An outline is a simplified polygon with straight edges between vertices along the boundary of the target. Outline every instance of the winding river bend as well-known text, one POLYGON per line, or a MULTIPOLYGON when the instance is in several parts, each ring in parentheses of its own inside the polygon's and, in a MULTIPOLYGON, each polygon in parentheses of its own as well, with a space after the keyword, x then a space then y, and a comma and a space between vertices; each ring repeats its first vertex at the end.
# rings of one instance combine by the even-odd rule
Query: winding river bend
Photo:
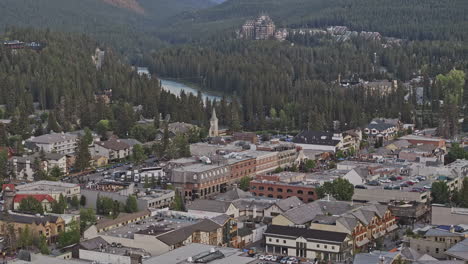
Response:
MULTIPOLYGON (((179 96, 182 91, 183 91, 187 94, 191 93, 196 96, 197 95, 199 90, 195 88, 191 87, 188 86, 182 83, 170 80, 162 79, 160 79, 163 90, 164 89, 169 92, 178 96, 179 96)), ((215 100, 219 101, 221 100, 221 96, 215 95, 205 91, 201 91, 203 100, 204 102, 207 98, 211 101, 215 100)))

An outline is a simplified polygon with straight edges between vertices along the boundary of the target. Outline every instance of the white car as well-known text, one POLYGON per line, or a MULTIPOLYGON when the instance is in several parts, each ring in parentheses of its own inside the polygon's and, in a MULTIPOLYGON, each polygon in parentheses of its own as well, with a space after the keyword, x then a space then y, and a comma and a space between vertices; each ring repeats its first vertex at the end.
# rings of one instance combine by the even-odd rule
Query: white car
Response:
POLYGON ((387 179, 380 179, 379 181, 382 183, 391 183, 391 180, 387 179))
POLYGON ((423 188, 427 190, 431 190, 431 185, 425 185, 423 188))
POLYGON ((278 258, 277 256, 271 256, 273 257, 269 260, 276 262, 278 258))
POLYGON ((260 255, 259 258, 260 260, 264 260, 265 258, 265 256, 264 255, 260 255))
POLYGON ((271 261, 273 257, 272 255, 267 255, 264 260, 271 261))

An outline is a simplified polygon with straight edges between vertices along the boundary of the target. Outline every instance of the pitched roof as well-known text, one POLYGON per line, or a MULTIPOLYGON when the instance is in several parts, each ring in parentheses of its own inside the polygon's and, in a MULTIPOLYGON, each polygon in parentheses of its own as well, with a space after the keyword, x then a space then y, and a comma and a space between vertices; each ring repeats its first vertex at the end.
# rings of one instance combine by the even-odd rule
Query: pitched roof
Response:
POLYGON ((28 197, 32 197, 36 199, 38 201, 42 203, 45 200, 49 201, 47 202, 51 202, 55 201, 50 195, 46 194, 16 194, 14 198, 14 203, 19 203, 24 199, 28 197))
POLYGON ((291 197, 277 201, 275 204, 283 211, 286 211, 293 208, 303 205, 304 203, 295 196, 291 196, 291 197))
POLYGON ((205 219, 192 225, 189 225, 161 235, 157 237, 157 239, 168 245, 172 245, 183 242, 188 238, 195 232, 199 231, 206 232, 215 232, 223 225, 220 225, 210 219, 205 219))
POLYGON ((111 138, 111 139, 94 143, 104 148, 113 150, 117 151, 120 150, 124 150, 130 148, 130 145, 123 141, 119 139, 117 139, 111 138))
POLYGON ((370 129, 375 129, 379 131, 385 130, 396 126, 388 123, 382 123, 372 122, 368 124, 367 128, 370 129))
POLYGON ((99 221, 96 225, 97 230, 100 230, 117 224, 126 222, 130 221, 146 216, 150 216, 150 212, 148 210, 144 210, 142 211, 136 212, 131 214, 123 213, 119 214, 118 218, 112 219, 103 219, 99 221))
POLYGON ((337 243, 342 243, 346 239, 347 235, 346 233, 319 230, 315 230, 306 228, 299 228, 295 227, 274 225, 270 225, 264 233, 266 235, 281 236, 295 238, 302 237, 308 240, 316 240, 327 241, 337 243))
POLYGON ((45 224, 48 222, 56 223, 61 218, 57 216, 49 215, 40 216, 32 215, 21 214, 11 213, 10 214, 4 213, 0 213, 0 220, 7 221, 9 221, 17 223, 32 224, 34 223, 38 225, 41 224, 45 224))
POLYGON ((11 190, 11 191, 15 190, 15 185, 13 184, 3 184, 2 187, 2 191, 6 189, 11 190))
POLYGON ((143 144, 139 141, 135 139, 130 138, 128 139, 118 139, 121 141, 132 147, 136 145, 141 145, 143 144))
POLYGON ((226 222, 227 221, 231 218, 230 216, 225 214, 221 214, 221 215, 211 218, 210 220, 218 224, 219 225, 224 225, 226 222))
POLYGON ((308 203, 310 204, 305 204, 301 206, 296 207, 287 211, 283 214, 283 216, 295 224, 304 224, 312 220, 318 215, 324 214, 323 213, 320 207, 315 203, 308 203))
POLYGON ((196 200, 191 203, 187 205, 187 209, 191 210, 204 211, 212 212, 225 213, 228 209, 231 203, 231 202, 222 201, 214 200, 210 200, 198 199, 200 200, 196 200))
POLYGON ((456 259, 461 259, 467 261, 468 259, 468 238, 459 242, 447 250, 445 253, 449 255, 458 258, 456 259))
POLYGON ((28 140, 29 141, 33 143, 40 144, 50 144, 57 143, 69 140, 76 140, 77 136, 72 134, 64 133, 65 134, 59 133, 52 133, 50 134, 42 135, 37 137, 33 137, 28 140))
POLYGON ((222 193, 216 196, 216 200, 223 201, 233 201, 242 198, 249 198, 253 197, 251 193, 247 192, 244 191, 238 188, 232 188, 232 189, 224 193, 222 193))

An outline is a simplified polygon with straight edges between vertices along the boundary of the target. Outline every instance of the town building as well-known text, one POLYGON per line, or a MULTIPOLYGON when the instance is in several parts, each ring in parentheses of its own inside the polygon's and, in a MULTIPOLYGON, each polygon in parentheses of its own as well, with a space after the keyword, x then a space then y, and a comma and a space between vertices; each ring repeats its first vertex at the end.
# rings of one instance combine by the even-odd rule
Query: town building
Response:
POLYGON ((54 200, 59 200, 60 195, 66 198, 73 198, 73 196, 80 197, 80 185, 62 182, 48 181, 42 180, 44 181, 38 181, 22 185, 16 186, 16 194, 46 194, 51 196, 54 200))
POLYGON ((275 33, 276 26, 272 20, 269 16, 265 14, 261 14, 256 20, 247 20, 242 27, 239 37, 244 39, 259 40, 266 40, 274 37, 275 33))
POLYGON ((233 263, 238 264, 248 264, 252 263, 252 258, 244 255, 246 254, 238 249, 227 247, 214 247, 209 245, 200 244, 196 243, 190 244, 168 252, 164 254, 145 260, 145 264, 183 264, 198 263, 221 264, 229 264, 233 263))
POLYGON ((91 261, 89 262, 108 263, 130 264, 137 263, 142 263, 143 257, 147 258, 152 256, 144 250, 138 248, 134 248, 119 246, 118 248, 115 243, 113 244, 109 243, 100 237, 97 237, 92 239, 86 240, 81 242, 76 246, 78 253, 76 257, 82 260, 91 261))
POLYGON ((255 132, 234 132, 233 135, 233 140, 236 141, 244 141, 249 142, 252 144, 257 144, 258 142, 258 138, 255 132))
POLYGON ((252 180, 250 183, 250 192, 255 196, 282 199, 291 197, 296 196, 300 200, 306 202, 311 202, 318 199, 316 191, 316 185, 312 185, 306 184, 302 182, 284 182, 261 180, 252 180))
MULTIPOLYGON (((189 132, 200 129, 195 125, 183 122, 171 122, 173 123, 168 123, 167 127, 168 125, 169 138, 172 138, 179 134, 189 135, 188 134, 189 132)), ((161 121, 160 128, 156 133, 155 140, 162 140, 162 139, 164 135, 164 127, 165 123, 161 121)))
POLYGON ((18 210, 21 202, 24 199, 31 197, 35 199, 39 202, 41 203, 42 208, 46 211, 51 211, 52 207, 52 203, 55 201, 50 195, 44 194, 28 195, 30 194, 18 194, 14 196, 13 206, 13 210, 18 210))
POLYGON ((447 250, 445 253, 448 257, 448 259, 453 260, 459 260, 464 262, 464 263, 468 262, 468 238, 465 238, 465 239, 459 242, 447 250))
POLYGON ((352 152, 359 149, 360 139, 359 134, 347 132, 342 133, 340 132, 329 132, 319 131, 305 130, 300 133, 293 138, 293 142, 305 150, 325 151, 333 153, 337 153, 339 151, 348 152, 352 152))
POLYGON ((171 181, 175 187, 179 190, 182 195, 186 199, 192 200, 198 198, 204 198, 225 191, 228 182, 230 181, 231 177, 230 167, 225 164, 212 164, 211 160, 207 159, 204 163, 198 163, 172 169, 171 176, 171 181))
POLYGON ((409 244, 411 249, 415 250, 419 253, 423 254, 427 254, 435 258, 440 259, 447 259, 446 252, 449 249, 459 242, 463 241, 465 238, 465 234, 461 232, 456 232, 455 226, 438 226, 436 227, 432 227, 427 230, 416 231, 419 236, 417 237, 409 237, 409 244))
POLYGON ((323 230, 337 232, 343 232, 349 234, 354 249, 367 247, 373 241, 397 229, 396 219, 387 206, 383 205, 377 205, 355 204, 347 202, 329 201, 320 200, 293 208, 273 218, 271 223, 274 225, 304 227, 316 230, 323 230))
POLYGON ((241 153, 232 153, 225 156, 227 163, 230 168, 230 178, 229 180, 231 183, 239 181, 242 177, 246 177, 253 178, 256 174, 256 159, 252 156, 243 155, 242 151, 241 153))
POLYGON ((445 149, 446 145, 446 141, 444 139, 435 137, 430 137, 414 135, 407 135, 400 138, 401 140, 405 140, 412 144, 413 145, 432 145, 436 147, 437 148, 445 149))
POLYGON ((442 205, 438 205, 434 204, 431 210, 431 224, 434 225, 460 225, 458 224, 468 225, 468 208, 459 208, 442 205))
POLYGON ((373 119, 367 126, 364 130, 364 133, 370 138, 375 139, 390 140, 394 138, 396 134, 399 130, 399 126, 392 121, 394 120, 380 119, 373 119))
POLYGON ((0 236, 4 237, 8 234, 12 233, 16 235, 19 240, 19 236, 27 226, 31 232, 33 236, 40 236, 44 235, 49 243, 55 243, 60 232, 64 231, 65 225, 63 220, 59 217, 50 215, 46 215, 40 216, 24 214, 11 212, 7 213, 0 213, 0 236), (13 231, 8 227, 9 223, 13 225, 13 231))
POLYGON ((106 157, 109 160, 120 160, 124 159, 128 157, 132 154, 133 148, 131 145, 120 139, 115 138, 111 138, 106 141, 95 142, 92 155, 95 156, 97 155, 106 157))
POLYGON ((317 230, 287 226, 270 225, 264 233, 266 246, 265 253, 279 255, 294 256, 299 258, 322 259, 333 261, 343 261, 349 258, 352 253, 352 243, 347 233, 329 231, 317 230))
POLYGON ((30 146, 33 150, 41 150, 45 152, 52 153, 52 152, 60 154, 71 154, 75 153, 77 147, 77 143, 78 137, 75 135, 67 133, 52 133, 36 137, 32 137, 26 141, 26 144, 30 146))

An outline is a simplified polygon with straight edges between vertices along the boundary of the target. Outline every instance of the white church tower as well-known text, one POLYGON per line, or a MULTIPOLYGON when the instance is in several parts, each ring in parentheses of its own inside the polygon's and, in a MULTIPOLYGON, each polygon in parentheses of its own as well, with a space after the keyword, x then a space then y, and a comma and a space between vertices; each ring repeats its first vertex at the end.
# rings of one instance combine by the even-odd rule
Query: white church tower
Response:
POLYGON ((210 120, 209 137, 217 137, 219 135, 218 128, 218 120, 216 115, 215 108, 213 108, 212 116, 210 120))

